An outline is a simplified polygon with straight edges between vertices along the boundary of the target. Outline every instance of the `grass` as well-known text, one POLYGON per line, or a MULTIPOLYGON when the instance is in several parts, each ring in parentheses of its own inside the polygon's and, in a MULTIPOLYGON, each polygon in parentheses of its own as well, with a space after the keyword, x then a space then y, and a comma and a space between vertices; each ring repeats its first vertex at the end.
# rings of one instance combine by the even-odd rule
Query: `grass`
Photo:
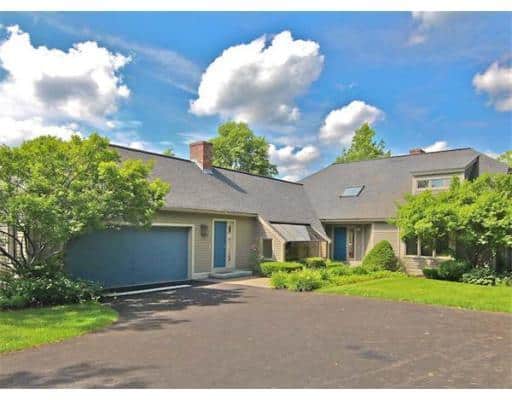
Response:
POLYGON ((53 343, 104 327, 116 321, 118 317, 117 312, 110 307, 96 303, 88 303, 42 308, 35 308, 12 311, 0 311, 0 353, 23 349, 47 343, 53 343))
POLYGON ((318 292, 336 294, 363 296, 418 303, 440 305, 485 311, 512 312, 512 288, 504 286, 483 286, 454 282, 400 276, 389 278, 355 283, 339 286, 328 286, 317 290, 318 292))

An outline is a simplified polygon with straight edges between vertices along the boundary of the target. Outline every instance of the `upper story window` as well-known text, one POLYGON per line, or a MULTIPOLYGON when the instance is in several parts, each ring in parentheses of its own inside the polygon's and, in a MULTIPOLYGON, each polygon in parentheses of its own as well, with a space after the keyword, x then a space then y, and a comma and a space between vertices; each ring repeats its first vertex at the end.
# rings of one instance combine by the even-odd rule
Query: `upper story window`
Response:
POLYGON ((416 187, 418 190, 429 189, 446 189, 450 186, 451 180, 450 178, 432 178, 428 179, 418 179, 416 182, 416 187))
POLYGON ((358 186, 348 187, 344 189, 341 195, 341 197, 357 197, 362 191, 364 187, 364 185, 360 185, 362 186, 358 186))

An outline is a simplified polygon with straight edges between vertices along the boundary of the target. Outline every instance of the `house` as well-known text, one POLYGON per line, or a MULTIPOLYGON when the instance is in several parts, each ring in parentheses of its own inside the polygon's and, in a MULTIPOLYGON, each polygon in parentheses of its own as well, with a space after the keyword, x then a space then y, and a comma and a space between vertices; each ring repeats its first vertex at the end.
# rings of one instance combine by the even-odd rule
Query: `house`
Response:
POLYGON ((251 269, 258 258, 279 261, 318 256, 356 263, 379 241, 385 239, 391 243, 398 257, 414 261, 412 268, 430 264, 442 257, 449 243, 437 243, 434 247, 414 241, 405 243, 400 240, 398 229, 387 222, 395 213, 396 202, 402 199, 404 194, 428 189, 441 190, 449 185, 452 176, 471 179, 484 172, 507 172, 507 166, 470 148, 427 153, 416 149, 408 155, 375 160, 332 165, 296 183, 212 166, 212 145, 204 140, 190 144, 190 160, 113 145, 123 159, 135 158, 154 163, 153 175, 172 184, 171 190, 166 197, 164 207, 156 214, 152 228, 148 231, 125 226, 119 229, 99 232, 81 237, 69 243, 66 254, 67 267, 74 276, 100 281, 107 287, 131 286, 201 278, 211 275, 251 269))

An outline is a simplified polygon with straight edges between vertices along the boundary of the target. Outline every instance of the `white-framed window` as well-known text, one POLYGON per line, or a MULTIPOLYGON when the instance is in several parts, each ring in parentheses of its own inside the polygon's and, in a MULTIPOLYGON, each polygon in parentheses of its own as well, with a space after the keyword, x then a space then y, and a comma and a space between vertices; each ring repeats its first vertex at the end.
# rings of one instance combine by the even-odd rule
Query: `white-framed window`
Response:
POLYGON ((449 188, 451 182, 451 178, 430 178, 426 179, 420 179, 416 180, 416 189, 418 190, 433 189, 445 189, 449 188))
POLYGON ((273 251, 272 247, 273 243, 271 238, 265 238, 267 239, 262 239, 262 255, 264 259, 272 259, 273 257, 273 251))

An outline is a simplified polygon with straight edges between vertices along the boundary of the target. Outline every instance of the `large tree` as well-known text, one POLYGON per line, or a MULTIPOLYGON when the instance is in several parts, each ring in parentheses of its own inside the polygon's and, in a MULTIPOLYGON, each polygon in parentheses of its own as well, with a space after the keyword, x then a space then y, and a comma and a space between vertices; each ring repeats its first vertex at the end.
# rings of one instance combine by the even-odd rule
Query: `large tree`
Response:
POLYGON ((349 148, 344 148, 341 155, 336 158, 336 163, 345 163, 353 161, 366 160, 389 157, 391 152, 387 150, 383 140, 377 141, 375 139, 376 133, 368 123, 364 123, 356 131, 349 148))
POLYGON ((219 126, 218 131, 218 136, 212 139, 214 155, 214 165, 260 175, 269 176, 275 176, 278 172, 276 166, 270 162, 268 152, 269 146, 266 140, 263 136, 256 136, 246 123, 230 121, 219 126))
POLYGON ((499 155, 497 159, 505 163, 511 168, 512 168, 512 150, 507 150, 509 151, 506 151, 500 155, 499 155))
POLYGON ((149 226, 155 211, 162 206, 164 197, 169 190, 169 185, 157 179, 149 180, 152 165, 136 160, 121 161, 117 152, 109 147, 108 140, 94 134, 85 139, 74 135, 68 142, 48 135, 25 142, 18 147, 0 146, 0 235, 5 235, 18 251, 11 252, 6 243, 0 244, 0 254, 4 259, 2 266, 21 276, 31 273, 34 268, 54 264, 62 254, 66 241, 94 229, 102 229, 120 222, 124 222, 140 226, 149 226))
POLYGON ((485 174, 472 181, 467 180, 461 181, 455 178, 448 191, 435 194, 428 190, 416 195, 407 195, 404 203, 399 205, 396 217, 392 221, 399 227, 402 239, 417 237, 423 241, 431 243, 435 240, 452 234, 460 245, 457 253, 473 265, 483 265, 490 264, 497 254, 500 248, 512 247, 512 174, 485 174))

